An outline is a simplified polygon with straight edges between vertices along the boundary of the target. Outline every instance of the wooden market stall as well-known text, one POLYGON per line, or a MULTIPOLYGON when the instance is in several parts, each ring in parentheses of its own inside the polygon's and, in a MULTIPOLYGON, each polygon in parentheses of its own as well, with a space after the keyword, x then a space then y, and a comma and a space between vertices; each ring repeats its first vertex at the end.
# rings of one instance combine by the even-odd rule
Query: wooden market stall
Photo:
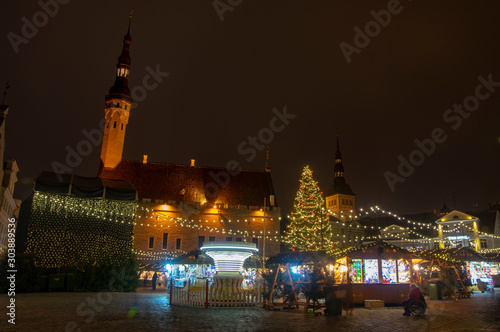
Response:
POLYGON ((407 297, 410 290, 409 284, 415 281, 415 274, 414 270, 422 259, 404 249, 392 245, 381 241, 369 244, 340 250, 335 254, 337 258, 334 268, 337 283, 349 285, 348 290, 352 290, 351 302, 356 304, 363 303, 367 300, 373 300, 384 301, 382 304, 389 303, 402 303, 407 297))
POLYGON ((307 296, 303 300, 299 299, 299 291, 304 291, 308 293, 315 287, 323 287, 324 280, 321 280, 316 284, 310 280, 310 275, 314 269, 319 269, 324 278, 330 276, 333 268, 334 259, 328 255, 323 251, 307 251, 303 252, 297 252, 281 253, 269 258, 268 263, 272 278, 270 285, 268 299, 265 310, 276 307, 297 308, 302 304, 307 312, 308 307, 318 308, 323 307, 318 301, 307 296), (276 288, 280 288, 280 293, 284 295, 279 301, 275 301, 274 295, 276 288), (327 267, 331 267, 330 271, 327 267))
POLYGON ((428 268, 431 272, 434 279, 443 279, 444 285, 449 291, 451 296, 455 296, 455 298, 466 297, 470 296, 467 286, 478 285, 478 288, 486 287, 485 288, 493 287, 493 277, 498 274, 498 263, 486 255, 477 252, 473 249, 469 247, 458 247, 460 248, 434 249, 421 252, 419 255, 429 260, 430 264, 428 268))

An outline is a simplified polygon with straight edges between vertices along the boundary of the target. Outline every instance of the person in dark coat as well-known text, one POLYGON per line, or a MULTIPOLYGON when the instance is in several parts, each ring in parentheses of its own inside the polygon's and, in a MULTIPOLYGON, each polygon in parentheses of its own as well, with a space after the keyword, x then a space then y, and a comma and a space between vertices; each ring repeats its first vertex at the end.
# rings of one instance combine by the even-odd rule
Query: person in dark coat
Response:
POLYGON ((158 277, 156 272, 155 272, 152 279, 152 289, 155 290, 156 290, 156 282, 158 277))

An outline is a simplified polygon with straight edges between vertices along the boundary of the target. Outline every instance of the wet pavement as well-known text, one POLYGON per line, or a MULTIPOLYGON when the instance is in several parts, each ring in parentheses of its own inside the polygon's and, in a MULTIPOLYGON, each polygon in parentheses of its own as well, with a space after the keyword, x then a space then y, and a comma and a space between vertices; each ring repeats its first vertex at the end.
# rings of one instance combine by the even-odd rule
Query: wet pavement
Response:
POLYGON ((332 316, 309 316, 303 314, 303 310, 275 311, 265 311, 259 307, 243 308, 211 308, 207 309, 195 307, 170 306, 165 292, 161 290, 154 292, 142 289, 135 293, 54 293, 16 294, 16 325, 7 323, 7 310, 8 298, 6 294, 0 295, 2 314, 0 324, 0 331, 225 331, 384 331, 500 331, 500 289, 496 288, 496 293, 474 293, 470 299, 461 299, 457 301, 428 301, 429 309, 424 317, 407 317, 402 315, 402 307, 389 307, 370 310, 362 308, 354 308, 352 315, 332 316))

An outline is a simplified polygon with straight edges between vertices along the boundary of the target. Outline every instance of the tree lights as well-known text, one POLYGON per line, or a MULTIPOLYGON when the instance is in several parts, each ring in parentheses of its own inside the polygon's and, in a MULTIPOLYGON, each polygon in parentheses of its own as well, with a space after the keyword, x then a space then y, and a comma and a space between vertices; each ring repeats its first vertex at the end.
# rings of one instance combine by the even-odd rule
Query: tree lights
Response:
POLYGON ((284 242, 299 250, 313 250, 324 249, 332 247, 332 231, 324 206, 324 200, 318 184, 313 178, 311 169, 307 165, 303 170, 299 188, 294 201, 294 208, 290 218, 291 222, 287 229, 287 234, 284 238, 284 242))

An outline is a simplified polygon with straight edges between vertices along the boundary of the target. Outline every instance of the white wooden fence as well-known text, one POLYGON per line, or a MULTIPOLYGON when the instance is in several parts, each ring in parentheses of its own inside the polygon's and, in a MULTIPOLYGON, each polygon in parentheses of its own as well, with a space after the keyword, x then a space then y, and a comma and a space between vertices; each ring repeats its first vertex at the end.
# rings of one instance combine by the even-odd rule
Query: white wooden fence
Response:
POLYGON ((186 305, 210 307, 236 307, 259 306, 263 305, 262 287, 255 287, 249 290, 243 290, 239 292, 235 292, 231 290, 215 290, 215 287, 210 287, 207 282, 205 285, 181 288, 175 287, 171 284, 170 291, 170 304, 186 305))

